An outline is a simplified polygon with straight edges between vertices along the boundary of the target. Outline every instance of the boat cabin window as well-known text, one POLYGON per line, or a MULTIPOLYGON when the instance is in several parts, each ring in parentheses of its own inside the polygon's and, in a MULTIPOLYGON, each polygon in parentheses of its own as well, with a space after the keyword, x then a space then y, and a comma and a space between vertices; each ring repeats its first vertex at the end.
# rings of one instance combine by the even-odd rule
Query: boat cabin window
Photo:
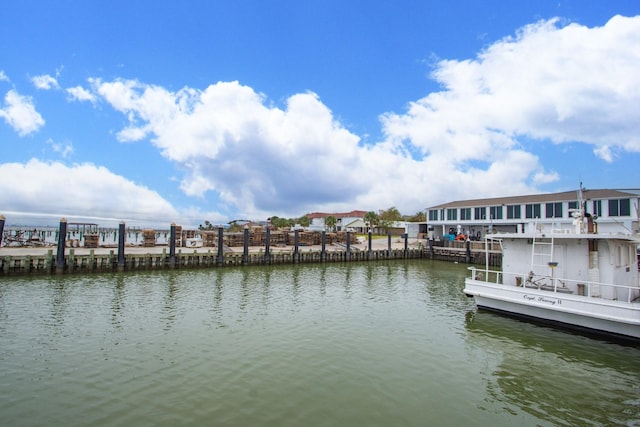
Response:
POLYGON ((609 202, 609 216, 630 216, 630 199, 610 199, 609 202))
POLYGON ((507 219, 520 219, 521 217, 521 205, 508 205, 507 208, 507 219))
POLYGON ((491 206, 490 209, 490 218, 493 219, 503 219, 503 211, 502 206, 491 206))
MULTIPOLYGON (((591 213, 595 216, 599 216, 598 217, 602 216, 602 201, 600 200, 593 200, 592 204, 593 210, 594 211, 589 213, 591 213)), ((588 209, 587 207, 587 212, 589 212, 588 209)))
POLYGON ((526 204, 525 207, 525 215, 527 219, 538 218, 542 217, 541 216, 541 205, 539 204, 526 204))
POLYGON ((562 216, 562 204, 561 202, 557 202, 555 203, 546 203, 546 218, 561 218, 562 216))

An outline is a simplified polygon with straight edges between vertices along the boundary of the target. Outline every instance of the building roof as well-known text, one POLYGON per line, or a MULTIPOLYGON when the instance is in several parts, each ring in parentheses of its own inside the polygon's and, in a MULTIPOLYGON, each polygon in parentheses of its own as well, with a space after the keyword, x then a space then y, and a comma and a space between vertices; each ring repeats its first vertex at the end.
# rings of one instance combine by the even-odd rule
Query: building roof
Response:
POLYGON ((343 226, 346 228, 366 228, 367 226, 367 224, 361 219, 357 219, 346 225, 343 226))
MULTIPOLYGON (((502 205, 510 205, 530 203, 556 202, 569 201, 577 201, 577 191, 569 191, 565 192, 537 194, 529 195, 492 198, 476 199, 455 201, 434 206, 427 209, 438 209, 468 207, 478 207, 502 205)), ((627 190, 596 189, 592 190, 583 190, 583 199, 587 200, 600 199, 610 199, 621 198, 638 197, 638 190, 627 190)))

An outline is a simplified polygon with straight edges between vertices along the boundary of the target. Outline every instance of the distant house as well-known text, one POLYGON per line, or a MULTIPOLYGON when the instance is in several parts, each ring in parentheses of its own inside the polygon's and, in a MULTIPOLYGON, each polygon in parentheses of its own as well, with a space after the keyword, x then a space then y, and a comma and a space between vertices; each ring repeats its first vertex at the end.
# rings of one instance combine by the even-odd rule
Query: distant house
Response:
POLYGON ((332 216, 336 218, 336 231, 346 231, 348 225, 353 223, 358 220, 364 221, 364 217, 367 211, 354 210, 354 211, 343 213, 323 213, 317 212, 308 214, 307 217, 309 218, 310 222, 309 230, 326 230, 325 217, 332 216))
MULTIPOLYGON (((428 208, 427 223, 435 239, 442 239, 454 234, 462 233, 473 238, 480 238, 485 234, 491 232, 502 232, 521 233, 530 232, 529 227, 534 226, 545 229, 567 229, 573 227, 572 211, 579 208, 578 191, 567 192, 457 201, 445 203, 428 208)), ((586 213, 591 217, 599 232, 637 233, 639 229, 639 217, 638 207, 640 200, 640 189, 620 190, 602 189, 598 190, 582 190, 582 197, 586 213)))
POLYGON ((347 224, 342 228, 347 231, 352 231, 357 233, 362 234, 366 233, 368 230, 367 225, 364 221, 363 219, 357 219, 347 224))

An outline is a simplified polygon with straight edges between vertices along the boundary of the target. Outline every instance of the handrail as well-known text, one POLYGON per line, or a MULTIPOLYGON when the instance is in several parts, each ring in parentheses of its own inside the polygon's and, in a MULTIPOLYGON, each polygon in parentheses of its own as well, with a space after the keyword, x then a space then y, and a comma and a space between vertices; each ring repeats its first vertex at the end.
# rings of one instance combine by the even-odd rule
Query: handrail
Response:
POLYGON ((471 279, 478 280, 488 283, 503 284, 503 280, 505 276, 522 277, 522 284, 514 286, 521 287, 526 287, 527 283, 532 284, 539 289, 555 293, 562 293, 562 290, 568 289, 566 285, 571 284, 575 285, 575 289, 578 289, 578 285, 584 285, 585 292, 584 297, 608 299, 610 298, 604 298, 600 295, 592 295, 592 287, 600 287, 602 294, 602 288, 609 288, 614 290, 623 290, 627 294, 626 298, 626 302, 631 302, 640 300, 640 283, 636 286, 620 285, 586 280, 582 280, 558 278, 553 278, 549 275, 537 275, 530 273, 526 280, 522 273, 506 272, 498 270, 484 269, 479 269, 475 266, 471 266, 467 268, 471 271, 471 279), (493 278, 495 275, 495 280, 488 280, 490 276, 493 278), (477 274, 482 272, 482 278, 477 274), (545 284, 539 284, 544 281, 545 284))

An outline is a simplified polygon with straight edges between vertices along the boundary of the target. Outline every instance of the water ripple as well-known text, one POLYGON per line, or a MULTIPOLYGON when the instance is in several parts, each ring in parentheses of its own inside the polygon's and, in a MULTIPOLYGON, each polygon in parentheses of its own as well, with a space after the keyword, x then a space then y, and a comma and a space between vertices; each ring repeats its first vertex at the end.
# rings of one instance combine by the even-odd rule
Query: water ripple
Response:
POLYGON ((474 304, 461 293, 466 268, 448 263, 402 262, 137 273, 0 280, 0 411, 5 425, 116 426, 120 425, 323 426, 346 425, 586 425, 633 424, 639 422, 638 349, 618 346, 475 312, 474 304))

